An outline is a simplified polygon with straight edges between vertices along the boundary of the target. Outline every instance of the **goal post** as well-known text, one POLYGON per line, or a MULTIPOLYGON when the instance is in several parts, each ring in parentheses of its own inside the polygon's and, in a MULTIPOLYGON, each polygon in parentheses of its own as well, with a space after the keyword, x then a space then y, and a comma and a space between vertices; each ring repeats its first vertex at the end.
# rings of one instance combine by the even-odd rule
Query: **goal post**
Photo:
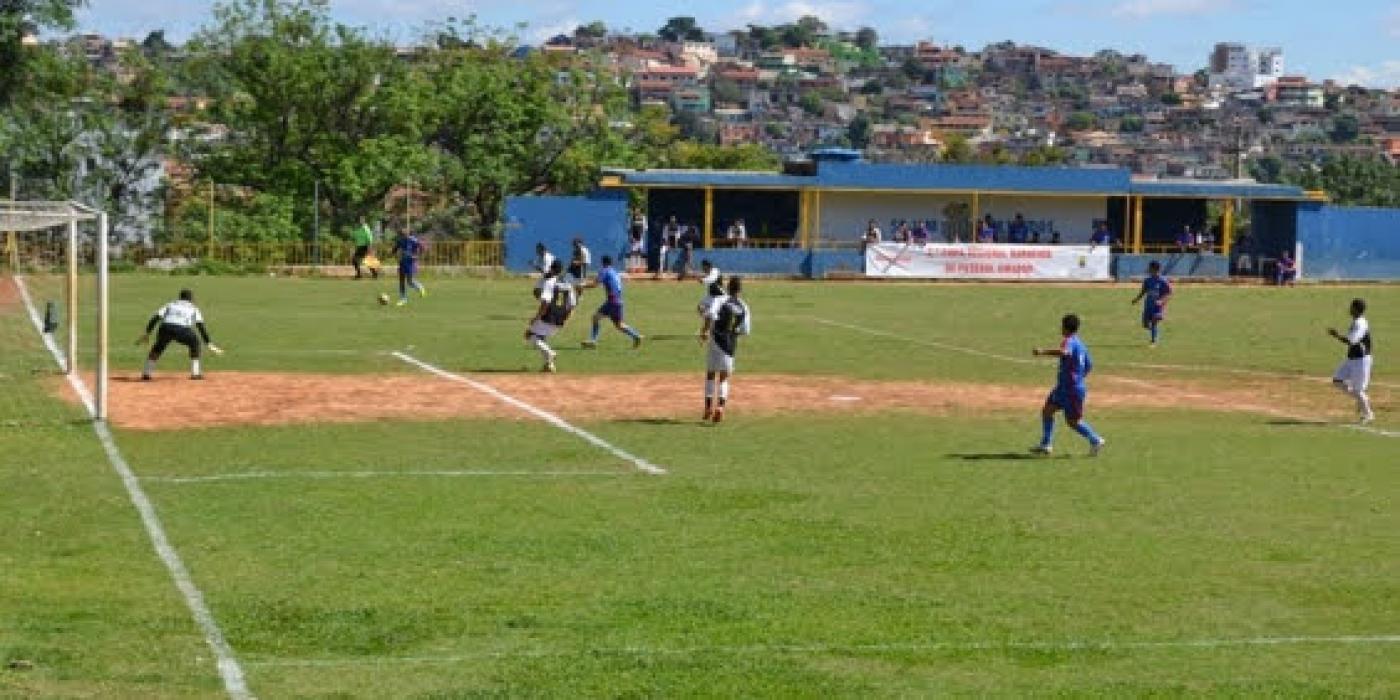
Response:
POLYGON ((65 254, 63 259, 66 333, 63 344, 63 372, 72 375, 78 371, 79 280, 81 237, 81 225, 93 223, 94 253, 97 282, 96 305, 96 364, 94 368, 93 417, 99 421, 107 418, 109 370, 108 355, 109 283, 108 219, 106 213, 78 202, 53 202, 0 200, 0 231, 6 232, 6 245, 12 275, 20 275, 26 263, 19 249, 18 239, 21 234, 41 232, 66 232, 65 254))

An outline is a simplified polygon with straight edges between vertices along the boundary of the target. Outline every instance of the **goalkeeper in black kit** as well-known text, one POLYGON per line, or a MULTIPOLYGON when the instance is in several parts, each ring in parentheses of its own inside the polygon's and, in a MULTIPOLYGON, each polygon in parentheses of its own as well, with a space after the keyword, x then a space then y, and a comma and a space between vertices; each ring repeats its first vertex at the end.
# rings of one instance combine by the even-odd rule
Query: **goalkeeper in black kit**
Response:
POLYGON ((201 312, 193 302, 193 292, 187 288, 179 291, 179 298, 160 307, 149 320, 144 333, 137 341, 137 345, 144 345, 149 341, 151 332, 158 328, 156 340, 147 357, 141 377, 143 381, 150 381, 157 361, 172 341, 188 347, 191 359, 191 380, 203 380, 201 365, 201 339, 216 356, 222 354, 222 350, 212 343, 201 312))

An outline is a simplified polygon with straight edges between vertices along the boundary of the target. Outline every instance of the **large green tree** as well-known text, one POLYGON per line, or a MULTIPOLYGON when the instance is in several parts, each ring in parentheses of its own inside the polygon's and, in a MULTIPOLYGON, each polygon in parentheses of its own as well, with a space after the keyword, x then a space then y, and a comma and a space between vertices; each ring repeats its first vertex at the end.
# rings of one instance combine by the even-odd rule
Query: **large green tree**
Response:
POLYGON ((425 108, 406 67, 388 42, 370 38, 363 31, 332 21, 324 0, 232 0, 216 7, 214 24, 201 32, 190 45, 194 75, 214 98, 211 116, 229 132, 196 158, 200 178, 244 187, 306 203, 297 209, 303 230, 310 230, 312 191, 319 189, 324 216, 334 229, 346 229, 358 217, 380 208, 388 192, 397 185, 432 172, 432 156, 422 143, 419 128, 425 108))
POLYGON ((26 34, 46 28, 65 30, 75 27, 75 11, 85 4, 84 0, 0 0, 0 107, 10 104, 16 95, 30 80, 29 68, 33 51, 23 45, 23 39, 26 34))

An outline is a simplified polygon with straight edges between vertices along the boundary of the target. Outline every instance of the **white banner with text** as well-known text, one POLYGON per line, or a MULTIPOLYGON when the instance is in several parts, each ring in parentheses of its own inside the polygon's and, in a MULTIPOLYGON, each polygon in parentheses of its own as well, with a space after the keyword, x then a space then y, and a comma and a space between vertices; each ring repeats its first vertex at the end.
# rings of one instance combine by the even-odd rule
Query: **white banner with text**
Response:
POLYGON ((867 277, 945 279, 1100 281, 1110 281, 1110 249, 1105 246, 1054 246, 998 244, 940 244, 912 245, 896 243, 881 243, 866 248, 866 273, 867 277))

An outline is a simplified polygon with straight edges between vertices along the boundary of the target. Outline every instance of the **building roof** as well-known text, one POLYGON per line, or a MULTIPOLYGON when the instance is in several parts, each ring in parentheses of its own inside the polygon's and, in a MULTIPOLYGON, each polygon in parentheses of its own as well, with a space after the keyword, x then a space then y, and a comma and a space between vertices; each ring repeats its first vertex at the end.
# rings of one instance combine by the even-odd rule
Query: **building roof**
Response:
POLYGON ((1101 167, 1035 167, 937 164, 931 165, 875 164, 863 162, 842 162, 816 158, 814 175, 790 175, 772 172, 696 170, 652 170, 606 169, 606 174, 619 179, 622 186, 687 188, 859 190, 893 192, 972 192, 1066 195, 1273 199, 1305 200, 1309 198, 1302 188, 1289 185, 1262 184, 1246 180, 1205 180, 1134 178, 1127 168, 1101 167))

